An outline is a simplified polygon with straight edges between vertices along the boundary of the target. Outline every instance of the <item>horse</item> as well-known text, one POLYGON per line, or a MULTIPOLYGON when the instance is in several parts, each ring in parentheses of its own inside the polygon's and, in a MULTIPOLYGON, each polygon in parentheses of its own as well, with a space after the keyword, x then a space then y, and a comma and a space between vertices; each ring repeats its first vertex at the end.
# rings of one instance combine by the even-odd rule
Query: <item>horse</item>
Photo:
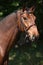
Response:
POLYGON ((14 41, 14 43, 17 38, 17 34, 18 36, 19 31, 25 32, 26 33, 26 37, 27 35, 31 41, 34 41, 38 36, 39 38, 39 33, 37 27, 35 23, 36 17, 33 13, 33 7, 32 7, 28 10, 25 9, 23 12, 23 9, 17 10, 17 11, 10 14, 4 18, 2 18, 4 19, 0 21, 0 65, 8 65, 8 61, 9 51, 11 48, 13 44, 12 42, 14 41))

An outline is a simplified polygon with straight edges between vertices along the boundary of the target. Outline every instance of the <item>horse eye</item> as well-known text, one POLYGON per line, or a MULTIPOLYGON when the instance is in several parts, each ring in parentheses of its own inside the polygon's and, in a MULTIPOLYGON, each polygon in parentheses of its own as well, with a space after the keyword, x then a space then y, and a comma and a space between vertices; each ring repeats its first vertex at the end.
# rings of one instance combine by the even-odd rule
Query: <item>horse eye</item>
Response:
POLYGON ((27 18, 25 17, 22 18, 25 20, 27 20, 27 18))

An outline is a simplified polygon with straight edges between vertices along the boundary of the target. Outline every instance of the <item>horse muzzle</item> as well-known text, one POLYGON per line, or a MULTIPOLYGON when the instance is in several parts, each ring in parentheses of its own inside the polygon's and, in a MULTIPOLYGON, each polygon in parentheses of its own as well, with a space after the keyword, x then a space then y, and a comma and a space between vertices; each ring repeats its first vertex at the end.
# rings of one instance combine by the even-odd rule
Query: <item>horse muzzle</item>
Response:
POLYGON ((25 37, 27 41, 28 40, 32 42, 37 41, 39 39, 39 35, 35 36, 34 34, 31 38, 29 35, 25 35, 27 36, 25 37))

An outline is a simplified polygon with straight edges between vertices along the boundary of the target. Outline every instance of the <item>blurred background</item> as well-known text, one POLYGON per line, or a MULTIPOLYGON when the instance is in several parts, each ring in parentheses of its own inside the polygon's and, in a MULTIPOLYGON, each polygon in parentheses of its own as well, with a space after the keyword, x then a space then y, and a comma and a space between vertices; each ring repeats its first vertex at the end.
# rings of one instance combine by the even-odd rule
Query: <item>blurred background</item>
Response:
MULTIPOLYGON (((25 42, 23 45, 15 46, 15 47, 11 49, 9 56, 9 65, 43 65, 43 0, 0 0, 0 20, 1 20, 6 16, 11 13, 14 12, 19 9, 23 8, 23 6, 24 6, 29 8, 34 5, 35 7, 36 8, 34 13, 37 18, 36 20, 36 24, 38 28, 40 35, 39 40, 37 42, 31 43, 29 41, 28 45, 26 41, 25 42)), ((16 42, 20 44, 21 43, 23 43, 24 39, 24 34, 21 32, 19 40, 16 42)))

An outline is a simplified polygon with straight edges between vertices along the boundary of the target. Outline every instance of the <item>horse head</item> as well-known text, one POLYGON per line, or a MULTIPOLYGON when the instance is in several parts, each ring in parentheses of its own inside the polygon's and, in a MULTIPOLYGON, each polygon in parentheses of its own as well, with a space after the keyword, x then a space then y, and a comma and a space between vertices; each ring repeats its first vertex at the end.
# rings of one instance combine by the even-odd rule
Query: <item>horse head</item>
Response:
POLYGON ((26 37, 30 37, 28 38, 32 41, 36 40, 39 36, 39 33, 35 22, 36 18, 34 14, 33 15, 34 9, 34 7, 32 7, 28 10, 23 10, 25 11, 22 10, 17 12, 18 21, 17 19, 18 23, 18 26, 20 30, 25 32, 26 33, 26 37))

